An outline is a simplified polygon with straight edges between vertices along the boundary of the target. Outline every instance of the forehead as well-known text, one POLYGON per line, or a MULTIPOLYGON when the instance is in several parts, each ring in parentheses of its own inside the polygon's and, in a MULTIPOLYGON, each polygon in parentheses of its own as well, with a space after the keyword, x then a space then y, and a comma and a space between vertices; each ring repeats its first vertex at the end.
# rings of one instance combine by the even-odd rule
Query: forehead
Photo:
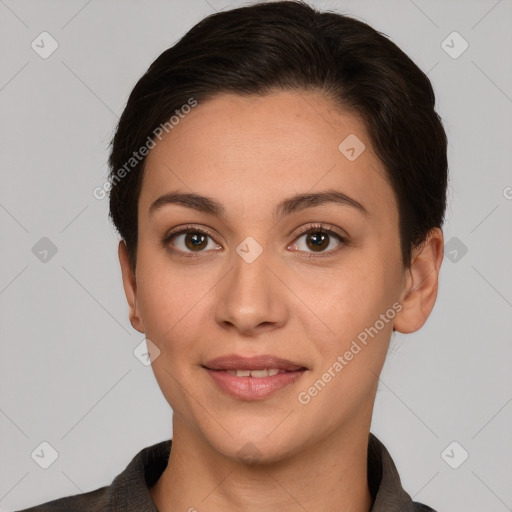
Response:
POLYGON ((222 94, 199 104, 175 126, 149 153, 146 160, 140 203, 147 208, 152 200, 171 189, 216 196, 220 201, 228 204, 236 201, 268 207, 280 197, 322 189, 339 189, 345 193, 360 197, 374 194, 379 202, 394 201, 393 194, 380 161, 373 151, 364 123, 355 115, 341 110, 326 96, 316 92, 277 92, 265 96, 222 94))

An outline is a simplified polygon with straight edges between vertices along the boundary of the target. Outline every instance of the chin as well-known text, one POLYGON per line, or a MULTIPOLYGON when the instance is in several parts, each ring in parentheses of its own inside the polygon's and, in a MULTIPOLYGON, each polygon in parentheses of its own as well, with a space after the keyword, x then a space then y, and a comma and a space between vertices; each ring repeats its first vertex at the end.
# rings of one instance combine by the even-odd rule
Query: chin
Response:
POLYGON ((251 429, 249 432, 238 433, 235 438, 228 435, 224 436, 222 440, 212 441, 212 446, 227 458, 247 465, 270 464, 278 462, 289 457, 300 448, 303 444, 299 439, 295 444, 291 435, 276 434, 268 435, 273 429, 251 429))

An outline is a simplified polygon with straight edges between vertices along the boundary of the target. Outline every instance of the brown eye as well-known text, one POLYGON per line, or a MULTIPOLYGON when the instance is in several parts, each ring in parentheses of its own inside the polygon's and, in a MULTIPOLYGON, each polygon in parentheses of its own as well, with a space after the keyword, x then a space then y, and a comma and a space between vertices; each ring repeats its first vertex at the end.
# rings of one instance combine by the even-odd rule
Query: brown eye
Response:
POLYGON ((295 250, 310 253, 317 253, 320 255, 333 253, 340 249, 346 242, 345 238, 331 229, 328 229, 321 226, 312 226, 300 235, 292 246, 295 250))
POLYGON ((306 243, 309 248, 314 251, 321 251, 327 248, 329 244, 330 239, 330 235, 326 233, 321 231, 313 232, 307 234, 306 238, 307 242, 306 243))
POLYGON ((169 249, 172 252, 182 255, 190 256, 193 253, 199 253, 206 252, 206 250, 218 250, 220 247, 207 232, 197 228, 185 228, 169 234, 162 241, 163 245, 169 249))
POLYGON ((201 250, 207 246, 207 236, 199 232, 190 232, 185 234, 184 243, 187 248, 193 251, 197 250, 201 250))

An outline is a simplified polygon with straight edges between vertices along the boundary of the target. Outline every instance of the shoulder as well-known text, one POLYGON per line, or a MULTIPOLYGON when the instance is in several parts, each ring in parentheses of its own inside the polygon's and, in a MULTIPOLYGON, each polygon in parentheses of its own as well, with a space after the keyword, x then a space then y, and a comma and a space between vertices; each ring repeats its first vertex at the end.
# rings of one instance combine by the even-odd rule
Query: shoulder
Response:
POLYGON ((96 512, 108 510, 109 492, 110 486, 106 486, 83 494, 61 498, 26 509, 21 510, 16 512, 82 512, 80 511, 96 512))
POLYGON ((436 512, 435 510, 428 506, 417 502, 413 502, 413 508, 414 512, 436 512))
POLYGON ((171 440, 166 440, 144 448, 135 455, 122 473, 115 477, 111 484, 82 494, 64 497, 15 512, 112 512, 121 510, 129 512, 156 512, 148 489, 157 481, 167 464, 171 447, 171 440))
POLYGON ((399 474, 392 458, 390 454, 382 442, 374 435, 370 432, 368 451, 368 480, 374 503, 371 512, 437 512, 429 506, 417 502, 414 502, 410 496, 403 488, 399 474))

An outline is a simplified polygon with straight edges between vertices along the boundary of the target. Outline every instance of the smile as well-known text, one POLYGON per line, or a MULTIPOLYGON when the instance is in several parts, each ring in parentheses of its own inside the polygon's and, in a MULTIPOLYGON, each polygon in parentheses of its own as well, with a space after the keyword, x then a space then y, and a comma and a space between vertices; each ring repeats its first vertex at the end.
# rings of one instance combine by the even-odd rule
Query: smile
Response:
POLYGON ((204 368, 210 376, 213 382, 220 391, 236 399, 249 401, 254 400, 261 400, 271 396, 278 391, 287 388, 299 380, 306 371, 305 367, 299 370, 290 371, 274 369, 252 370, 213 370, 208 368, 204 368))

